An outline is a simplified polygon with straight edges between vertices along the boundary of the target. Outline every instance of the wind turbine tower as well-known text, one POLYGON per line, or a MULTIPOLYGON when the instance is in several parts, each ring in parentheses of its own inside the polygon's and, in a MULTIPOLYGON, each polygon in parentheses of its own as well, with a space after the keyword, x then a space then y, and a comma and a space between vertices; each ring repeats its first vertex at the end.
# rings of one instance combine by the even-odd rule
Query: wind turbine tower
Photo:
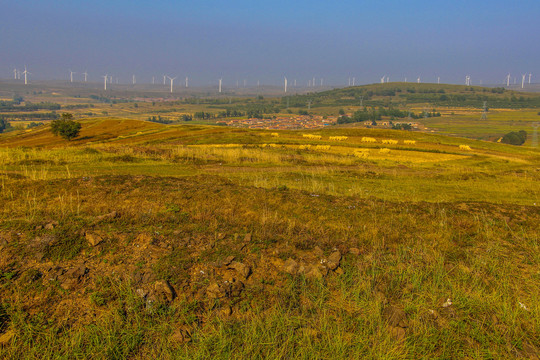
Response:
POLYGON ((528 82, 529 86, 531 83, 531 81, 532 73, 529 73, 528 82))
POLYGON ((132 84, 135 85, 136 83, 136 79, 135 75, 132 75, 132 84))
POLYGON ((525 81, 526 74, 523 74, 522 77, 522 82, 521 87, 523 90, 525 81))
POLYGON ((13 70, 14 74, 14 79, 17 80, 17 74, 18 72, 16 68, 13 70))
POLYGON ((163 75, 163 85, 165 85, 166 81, 166 75, 163 75))
POLYGON ((168 76, 167 77, 170 81, 170 91, 172 94, 173 90, 173 83, 174 81, 177 77, 172 78, 168 76))
POLYGON ((25 65, 25 69, 23 73, 24 75, 25 86, 26 85, 28 84, 27 79, 27 75, 30 74, 27 70, 25 65))
POLYGON ((386 75, 385 75, 380 79, 380 83, 385 83, 385 81, 386 75))
POLYGON ((189 86, 189 79, 187 76, 185 79, 185 87, 188 88, 189 86))
POLYGON ((70 70, 69 69, 70 75, 70 82, 73 83, 73 74, 76 72, 74 72, 70 70))
POLYGON ((511 78, 510 74, 511 73, 509 73, 506 78, 507 82, 507 87, 509 87, 510 81, 510 76, 511 78))
POLYGON ((84 82, 87 82, 87 78, 88 74, 86 70, 83 74, 84 76, 84 82))
POLYGON ((107 87, 108 75, 105 75, 103 76, 104 80, 104 90, 107 90, 107 87))
POLYGON ((354 88, 355 84, 355 77, 353 77, 352 80, 352 85, 354 88))
POLYGON ((440 84, 440 77, 437 77, 437 83, 440 84))
POLYGON ((218 92, 221 93, 222 91, 222 78, 220 78, 219 81, 219 85, 218 92))
POLYGON ((287 93, 287 79, 288 78, 284 77, 284 92, 287 93))
POLYGON ((420 83, 420 77, 417 78, 417 83, 420 83))

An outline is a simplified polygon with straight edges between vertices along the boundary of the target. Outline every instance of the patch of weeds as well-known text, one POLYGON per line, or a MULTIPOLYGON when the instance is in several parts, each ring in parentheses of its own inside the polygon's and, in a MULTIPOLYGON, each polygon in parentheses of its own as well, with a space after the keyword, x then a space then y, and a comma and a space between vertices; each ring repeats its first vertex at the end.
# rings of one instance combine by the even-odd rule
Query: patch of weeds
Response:
POLYGON ((86 147, 80 151, 82 155, 83 154, 89 154, 91 155, 96 154, 100 154, 100 151, 94 148, 88 147, 86 147))
POLYGON ((46 246, 44 254, 46 258, 53 260, 69 260, 75 258, 85 246, 85 242, 77 225, 73 224, 67 224, 69 225, 57 227, 53 232, 55 240, 47 246, 46 246))
POLYGON ((175 283, 179 281, 188 276, 187 271, 191 265, 191 260, 186 252, 182 249, 177 248, 166 256, 160 258, 152 267, 153 271, 158 279, 162 279, 170 281, 171 283, 175 283))
POLYGON ((121 155, 112 157, 108 159, 109 161, 114 162, 125 162, 130 163, 139 162, 142 160, 138 158, 128 154, 124 154, 126 155, 121 155))

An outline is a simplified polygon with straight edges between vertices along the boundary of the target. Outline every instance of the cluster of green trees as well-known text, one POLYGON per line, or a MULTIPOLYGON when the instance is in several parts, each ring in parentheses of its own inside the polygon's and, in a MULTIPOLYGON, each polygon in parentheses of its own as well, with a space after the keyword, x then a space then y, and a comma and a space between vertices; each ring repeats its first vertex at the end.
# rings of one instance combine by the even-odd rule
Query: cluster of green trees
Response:
POLYGON ((154 123, 169 124, 173 123, 173 121, 169 119, 162 118, 161 116, 152 116, 147 118, 147 121, 154 122, 154 123))
POLYGON ((21 106, 19 101, 0 101, 0 111, 6 112, 21 111, 26 111, 49 110, 58 110, 61 108, 60 104, 48 102, 33 103, 27 102, 21 106))
POLYGON ((225 108, 227 109, 218 113, 218 117, 223 118, 234 117, 238 117, 245 116, 245 112, 243 112, 239 110, 229 108, 225 108))
POLYGON ((527 133, 525 130, 521 130, 517 132, 511 132, 504 135, 501 140, 502 143, 514 145, 521 145, 526 142, 527 137, 527 133))
POLYGON ((193 116, 196 119, 210 119, 215 117, 214 114, 202 111, 200 112, 195 112, 193 116))
POLYGON ((54 111, 53 112, 43 113, 28 113, 6 114, 0 114, 0 119, 11 120, 26 120, 24 121, 33 120, 53 120, 57 119, 61 116, 60 115, 54 111))

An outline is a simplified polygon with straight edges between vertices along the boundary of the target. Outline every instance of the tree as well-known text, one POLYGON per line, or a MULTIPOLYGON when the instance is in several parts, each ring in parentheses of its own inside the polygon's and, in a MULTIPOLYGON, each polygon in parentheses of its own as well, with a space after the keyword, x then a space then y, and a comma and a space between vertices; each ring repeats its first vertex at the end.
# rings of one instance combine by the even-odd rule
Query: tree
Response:
POLYGON ((6 129, 10 127, 10 124, 4 119, 0 119, 0 133, 1 133, 6 129))
POLYGON ((73 120, 73 115, 69 113, 63 113, 60 119, 54 120, 51 123, 51 129, 52 133, 56 136, 60 136, 68 141, 78 136, 81 128, 81 124, 73 120))

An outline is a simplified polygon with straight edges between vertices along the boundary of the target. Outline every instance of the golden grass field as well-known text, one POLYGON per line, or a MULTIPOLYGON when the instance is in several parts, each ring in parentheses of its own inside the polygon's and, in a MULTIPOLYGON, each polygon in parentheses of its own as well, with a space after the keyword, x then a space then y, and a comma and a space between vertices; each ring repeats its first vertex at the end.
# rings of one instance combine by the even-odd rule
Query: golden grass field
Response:
POLYGON ((81 135, 70 142, 52 135, 48 126, 0 134, 0 357, 8 359, 92 358, 96 359, 215 358, 387 359, 536 358, 540 355, 540 247, 538 226, 540 219, 540 151, 534 148, 425 133, 362 128, 332 128, 309 131, 266 131, 199 125, 163 125, 130 119, 102 117, 82 121, 81 135))

